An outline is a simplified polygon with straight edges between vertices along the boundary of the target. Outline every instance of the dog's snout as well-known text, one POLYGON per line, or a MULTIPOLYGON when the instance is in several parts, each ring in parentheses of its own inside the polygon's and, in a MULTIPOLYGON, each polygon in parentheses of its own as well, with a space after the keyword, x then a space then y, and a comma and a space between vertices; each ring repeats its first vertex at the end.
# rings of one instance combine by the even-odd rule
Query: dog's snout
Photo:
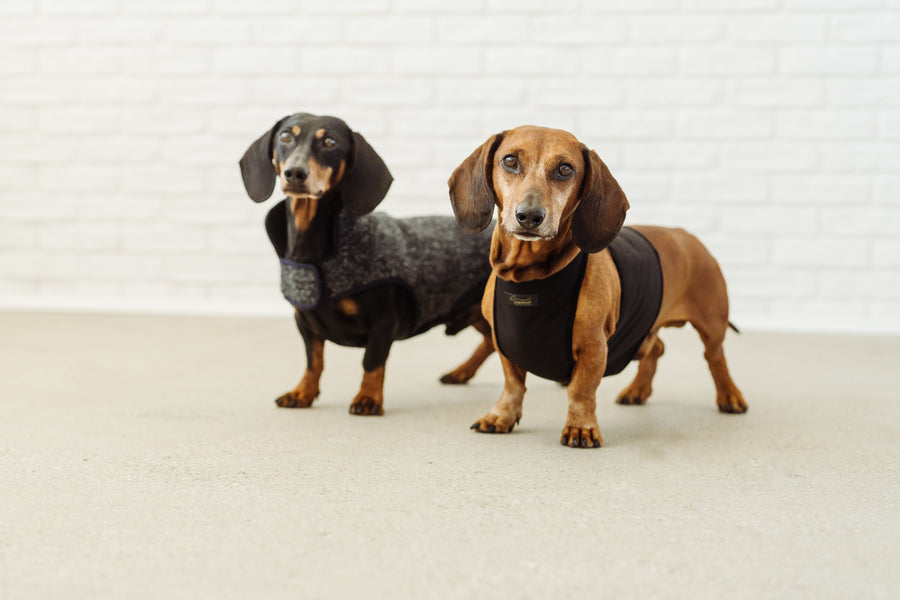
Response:
POLYGON ((526 229, 532 229, 536 228, 542 224, 546 216, 546 212, 542 206, 528 203, 522 203, 517 206, 515 213, 516 219, 519 225, 526 229))
POLYGON ((309 171, 305 167, 295 166, 285 170, 284 173, 286 180, 292 183, 303 183, 309 175, 309 171))

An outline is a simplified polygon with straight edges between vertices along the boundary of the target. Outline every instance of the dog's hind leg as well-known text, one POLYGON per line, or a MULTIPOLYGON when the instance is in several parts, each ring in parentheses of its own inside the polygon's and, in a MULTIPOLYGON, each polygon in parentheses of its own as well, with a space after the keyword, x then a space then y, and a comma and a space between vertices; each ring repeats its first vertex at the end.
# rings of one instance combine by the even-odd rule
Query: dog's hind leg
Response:
POLYGON ((309 408, 320 392, 319 383, 324 367, 324 340, 314 336, 300 326, 301 336, 305 343, 307 359, 307 367, 301 380, 295 388, 276 399, 276 403, 279 407, 288 408, 309 408))
POLYGON ((445 384, 463 384, 469 381, 488 357, 495 351, 490 325, 483 318, 473 324, 473 326, 478 332, 482 334, 483 338, 471 357, 455 369, 441 377, 440 381, 445 384))
POLYGON ((691 318, 690 322, 697 331, 705 347, 704 356, 708 364, 716 389, 716 400, 719 411, 726 413, 743 413, 747 411, 748 407, 740 391, 731 378, 726 361, 723 347, 723 343, 728 326, 727 318, 719 318, 707 315, 701 315, 696 318, 691 318))
POLYGON ((639 362, 638 371, 633 381, 618 396, 617 403, 625 405, 637 405, 644 404, 652 393, 652 381, 656 372, 658 359, 664 352, 664 345, 658 336, 658 331, 654 331, 646 337, 638 352, 639 362))
POLYGON ((740 391, 731 379, 722 346, 729 324, 729 306, 726 283, 718 264, 708 250, 696 237, 681 230, 672 230, 660 228, 645 228, 641 231, 649 235, 659 254, 665 285, 662 305, 657 323, 663 326, 679 326, 689 321, 698 333, 705 347, 705 356, 716 387, 716 399, 719 410, 726 413, 744 413, 748 408, 740 391))

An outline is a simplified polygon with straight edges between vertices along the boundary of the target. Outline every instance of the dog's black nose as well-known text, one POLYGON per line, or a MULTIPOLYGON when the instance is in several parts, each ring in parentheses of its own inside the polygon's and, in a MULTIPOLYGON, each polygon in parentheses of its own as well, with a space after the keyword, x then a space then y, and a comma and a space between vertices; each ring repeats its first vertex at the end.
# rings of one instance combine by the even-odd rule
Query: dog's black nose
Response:
POLYGON ((297 166, 285 170, 284 175, 287 181, 292 182, 300 183, 304 182, 307 178, 309 174, 308 170, 303 167, 297 166))
POLYGON ((546 215, 545 210, 541 206, 532 205, 523 203, 517 206, 515 214, 517 222, 525 229, 533 229, 541 225, 544 220, 546 215))

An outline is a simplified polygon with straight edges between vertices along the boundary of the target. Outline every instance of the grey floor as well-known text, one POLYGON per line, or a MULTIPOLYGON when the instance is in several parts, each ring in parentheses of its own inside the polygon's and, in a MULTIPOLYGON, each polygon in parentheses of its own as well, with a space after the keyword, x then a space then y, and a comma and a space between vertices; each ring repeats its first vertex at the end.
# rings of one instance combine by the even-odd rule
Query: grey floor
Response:
POLYGON ((346 412, 361 377, 361 351, 327 345, 322 393, 312 410, 278 410, 271 400, 295 384, 302 370, 302 349, 289 315, 281 319, 184 318, 0 313, 0 598, 572 598, 900 598, 900 448, 900 338, 744 333, 725 342, 733 373, 751 408, 745 416, 719 415, 697 337, 689 329, 668 331, 653 398, 645 407, 619 407, 613 400, 635 369, 604 381, 597 396, 604 448, 574 451, 557 444, 565 416, 565 391, 555 384, 531 378, 521 425, 512 435, 479 435, 467 429, 498 397, 503 379, 495 356, 467 387, 441 387, 436 378, 465 357, 478 340, 472 331, 450 339, 438 331, 395 345, 387 370, 385 417, 355 417, 346 412))

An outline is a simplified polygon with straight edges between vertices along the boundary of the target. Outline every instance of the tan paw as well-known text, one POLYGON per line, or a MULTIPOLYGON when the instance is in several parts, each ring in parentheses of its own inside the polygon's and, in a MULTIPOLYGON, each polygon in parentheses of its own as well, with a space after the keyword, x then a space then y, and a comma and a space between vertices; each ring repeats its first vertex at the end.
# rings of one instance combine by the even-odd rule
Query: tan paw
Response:
POLYGON ((350 406, 349 411, 352 414, 366 416, 380 416, 384 414, 382 403, 364 395, 358 395, 353 401, 350 406))
POLYGON ((729 392, 718 394, 716 399, 719 411, 724 413, 739 414, 746 412, 748 410, 748 406, 739 390, 734 386, 729 392))
POLYGON ((598 427, 594 426, 584 427, 567 426, 563 429, 560 441, 562 445, 574 448, 597 448, 602 446, 603 441, 598 427))
POLYGON ((652 388, 649 386, 641 387, 632 384, 620 393, 616 401, 618 404, 625 405, 644 405, 652 392, 652 388))
POLYGON ((283 408, 309 408, 318 395, 318 392, 312 393, 305 391, 299 391, 295 389, 282 395, 275 400, 276 405, 283 408))
POLYGON ((479 432, 486 433, 508 433, 512 431, 515 426, 519 422, 519 418, 512 415, 498 415, 489 413, 471 425, 470 428, 479 432))
POLYGON ((444 384, 465 384, 475 375, 461 368, 459 368, 444 375, 440 378, 440 382, 444 384))

